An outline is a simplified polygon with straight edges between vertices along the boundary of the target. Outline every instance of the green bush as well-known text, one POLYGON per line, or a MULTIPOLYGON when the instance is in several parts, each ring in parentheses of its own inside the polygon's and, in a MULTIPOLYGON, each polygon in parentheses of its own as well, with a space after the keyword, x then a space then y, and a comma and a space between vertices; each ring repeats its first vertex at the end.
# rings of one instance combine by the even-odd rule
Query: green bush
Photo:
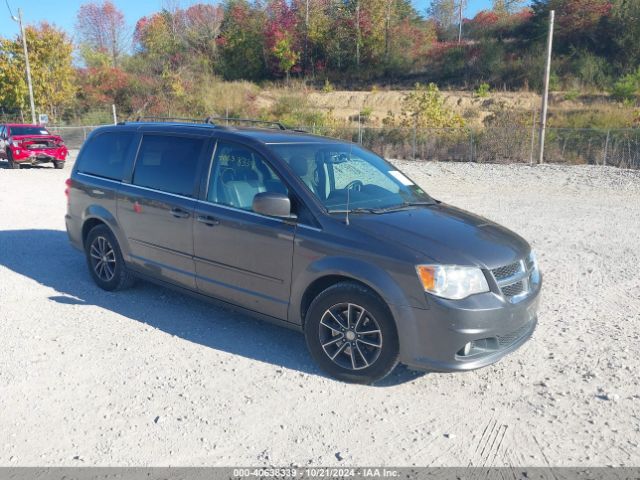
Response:
POLYGON ((572 88, 564 94, 564 99, 568 101, 573 101, 577 100, 580 96, 580 91, 576 88, 572 88))
POLYGON ((490 89, 490 85, 484 82, 483 82, 476 88, 475 93, 474 91, 476 97, 481 98, 485 98, 489 97, 490 89))
POLYGON ((640 67, 634 72, 626 75, 619 79, 614 85, 612 92, 612 96, 617 100, 629 104, 636 103, 640 98, 640 67))
POLYGON ((327 127, 331 126, 333 122, 331 114, 320 111, 311 105, 303 94, 286 94, 279 97, 269 110, 263 113, 263 118, 269 120, 276 120, 288 126, 295 127, 310 127, 314 126, 321 127, 327 127))
POLYGON ((603 88, 610 84, 609 70, 610 66, 606 58, 601 57, 587 51, 579 51, 577 54, 572 66, 571 66, 582 85, 597 88, 603 88))
POLYGON ((406 95, 403 99, 402 112, 398 119, 392 114, 382 121, 385 125, 392 126, 427 128, 457 128, 464 127, 465 123, 463 118, 459 115, 453 112, 444 105, 444 99, 436 84, 432 83, 428 85, 424 85, 417 83, 414 90, 406 95))

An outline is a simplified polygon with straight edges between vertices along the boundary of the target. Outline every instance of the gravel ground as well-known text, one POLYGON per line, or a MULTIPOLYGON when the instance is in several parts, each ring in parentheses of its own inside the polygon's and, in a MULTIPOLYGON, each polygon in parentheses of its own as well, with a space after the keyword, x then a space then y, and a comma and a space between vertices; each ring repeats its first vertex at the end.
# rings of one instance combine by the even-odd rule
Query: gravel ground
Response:
POLYGON ((400 368, 377 387, 347 385, 324 377, 310 361, 302 336, 146 283, 116 294, 102 292, 91 282, 81 254, 69 247, 64 230, 64 182, 70 171, 41 168, 16 171, 0 168, 0 465, 382 465, 397 466, 420 465, 628 465, 640 465, 640 348, 640 173, 604 167, 512 166, 397 162, 403 170, 437 198, 482 214, 524 235, 538 252, 545 280, 539 327, 531 341, 496 365, 465 374, 419 374, 400 368))

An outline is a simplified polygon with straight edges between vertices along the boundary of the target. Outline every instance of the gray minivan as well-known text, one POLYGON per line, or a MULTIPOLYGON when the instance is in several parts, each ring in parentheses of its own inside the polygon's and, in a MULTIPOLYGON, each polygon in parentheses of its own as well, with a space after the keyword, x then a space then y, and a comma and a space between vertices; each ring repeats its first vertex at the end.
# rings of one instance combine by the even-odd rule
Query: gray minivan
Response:
POLYGON ((469 370, 491 364, 521 346, 535 330, 541 279, 535 256, 526 240, 500 225, 431 198, 423 189, 381 157, 353 143, 279 128, 243 128, 202 123, 156 122, 132 122, 96 129, 85 142, 67 183, 68 209, 66 225, 71 244, 84 251, 91 276, 98 286, 108 291, 128 287, 134 278, 143 278, 250 311, 262 318, 303 331, 310 354, 325 372, 346 382, 371 383, 386 376, 400 362, 414 369, 445 371, 469 370))

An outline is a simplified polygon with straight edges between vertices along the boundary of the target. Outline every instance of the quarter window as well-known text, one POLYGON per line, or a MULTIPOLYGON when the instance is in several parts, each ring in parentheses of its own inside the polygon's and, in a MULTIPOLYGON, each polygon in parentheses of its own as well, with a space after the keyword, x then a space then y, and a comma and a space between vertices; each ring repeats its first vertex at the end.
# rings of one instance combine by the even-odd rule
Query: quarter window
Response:
POLYGON ((121 181, 124 174, 128 152, 135 135, 133 132, 106 132, 93 137, 88 142, 82 150, 78 163, 78 171, 84 173, 115 180, 121 181))
POLYGON ((200 157, 206 144, 205 139, 199 138, 159 135, 144 135, 135 166, 132 183, 136 185, 175 194, 189 197, 193 196, 198 163, 200 157))
POLYGON ((263 192, 272 192, 288 194, 287 188, 275 172, 264 160, 260 155, 245 147, 224 142, 218 142, 212 171, 210 176, 206 199, 211 202, 251 211, 254 195, 263 192))

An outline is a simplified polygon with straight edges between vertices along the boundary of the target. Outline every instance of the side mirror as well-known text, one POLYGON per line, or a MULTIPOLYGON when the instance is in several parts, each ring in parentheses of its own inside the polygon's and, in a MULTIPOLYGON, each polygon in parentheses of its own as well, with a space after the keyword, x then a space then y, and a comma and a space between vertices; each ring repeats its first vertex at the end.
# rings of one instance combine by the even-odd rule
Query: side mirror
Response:
POLYGON ((268 216, 286 218, 291 218, 291 203, 289 198, 286 194, 271 192, 263 192, 255 195, 252 204, 252 210, 257 213, 268 216))

